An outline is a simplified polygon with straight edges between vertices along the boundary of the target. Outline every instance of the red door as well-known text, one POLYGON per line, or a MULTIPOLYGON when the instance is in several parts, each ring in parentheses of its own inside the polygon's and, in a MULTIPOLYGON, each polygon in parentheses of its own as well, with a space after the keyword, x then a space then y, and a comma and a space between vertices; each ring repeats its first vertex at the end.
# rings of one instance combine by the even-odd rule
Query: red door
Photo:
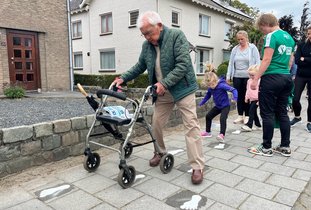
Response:
POLYGON ((39 65, 39 59, 37 46, 38 44, 37 37, 37 33, 18 31, 8 31, 7 41, 8 45, 9 66, 10 80, 12 84, 18 84, 23 86, 27 90, 37 90, 40 86, 39 65))

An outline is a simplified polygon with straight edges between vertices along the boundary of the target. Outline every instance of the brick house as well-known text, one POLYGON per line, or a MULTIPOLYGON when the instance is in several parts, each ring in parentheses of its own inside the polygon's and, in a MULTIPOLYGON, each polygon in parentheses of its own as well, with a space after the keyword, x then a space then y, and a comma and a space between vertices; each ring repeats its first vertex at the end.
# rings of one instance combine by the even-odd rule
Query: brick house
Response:
POLYGON ((73 42, 73 65, 74 73, 81 74, 106 74, 121 73, 125 71, 135 64, 138 58, 144 38, 140 36, 140 32, 136 25, 136 21, 139 14, 149 10, 157 11, 160 15, 165 26, 182 29, 191 44, 192 43, 196 48, 198 53, 190 53, 197 76, 203 75, 204 71, 202 67, 203 62, 208 62, 213 63, 216 67, 224 61, 229 59, 230 53, 228 49, 231 29, 234 25, 241 25, 244 21, 251 22, 252 18, 240 11, 219 0, 135 0, 128 1, 118 0, 71 0, 71 7, 72 34, 73 42))
POLYGON ((0 94, 3 94, 3 86, 7 84, 21 84, 27 90, 32 91, 40 89, 44 91, 63 90, 70 90, 70 78, 69 57, 68 16, 67 4, 66 0, 41 1, 37 0, 20 0, 16 1, 8 0, 1 0, 0 7, 0 87, 0 94))

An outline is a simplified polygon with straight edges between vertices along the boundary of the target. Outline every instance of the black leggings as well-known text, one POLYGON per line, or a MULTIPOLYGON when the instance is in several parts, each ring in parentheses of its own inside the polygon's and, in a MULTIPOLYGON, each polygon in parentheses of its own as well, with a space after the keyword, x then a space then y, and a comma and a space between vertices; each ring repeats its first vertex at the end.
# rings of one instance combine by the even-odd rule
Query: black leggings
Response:
POLYGON ((245 97, 247 85, 247 82, 249 78, 238 78, 234 77, 233 80, 233 87, 237 89, 238 94, 237 107, 238 115, 242 115, 245 114, 245 116, 249 116, 249 104, 247 103, 245 103, 245 97))
POLYGON ((206 132, 211 132, 212 119, 219 114, 220 114, 220 133, 224 135, 225 135, 227 124, 227 120, 230 109, 230 106, 228 106, 222 109, 218 109, 218 108, 214 106, 206 115, 206 132))
MULTIPOLYGON (((306 85, 307 85, 307 89, 310 94, 311 84, 311 78, 307 78, 301 77, 297 75, 295 79, 295 85, 293 103, 293 109, 295 116, 300 116, 302 108, 300 101, 302 93, 306 85)), ((307 114, 307 118, 308 122, 311 122, 311 98, 309 95, 308 97, 308 103, 307 114)))

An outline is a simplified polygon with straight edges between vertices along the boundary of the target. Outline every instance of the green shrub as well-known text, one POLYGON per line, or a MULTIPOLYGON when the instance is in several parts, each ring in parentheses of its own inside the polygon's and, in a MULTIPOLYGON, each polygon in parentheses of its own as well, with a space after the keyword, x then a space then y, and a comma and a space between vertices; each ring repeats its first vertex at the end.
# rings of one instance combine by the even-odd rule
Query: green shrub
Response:
POLYGON ((4 94, 6 97, 14 99, 15 98, 21 98, 25 96, 25 89, 19 86, 15 85, 11 85, 11 86, 4 89, 4 94))
POLYGON ((222 63, 218 66, 217 71, 217 75, 220 76, 226 77, 228 65, 228 61, 222 63))

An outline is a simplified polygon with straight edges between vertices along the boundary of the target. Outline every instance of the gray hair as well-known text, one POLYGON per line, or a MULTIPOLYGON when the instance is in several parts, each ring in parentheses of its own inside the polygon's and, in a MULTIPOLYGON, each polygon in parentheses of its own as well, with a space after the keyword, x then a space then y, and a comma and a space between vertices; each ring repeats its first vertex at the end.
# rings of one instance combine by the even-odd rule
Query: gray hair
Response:
POLYGON ((247 40, 248 38, 248 33, 246 31, 242 30, 238 31, 236 35, 241 35, 245 37, 247 40))
POLYGON ((149 11, 145 12, 140 15, 139 16, 137 20, 137 26, 139 29, 142 28, 145 23, 148 23, 152 25, 157 25, 158 23, 162 23, 162 22, 161 18, 159 14, 153 11, 149 11))

